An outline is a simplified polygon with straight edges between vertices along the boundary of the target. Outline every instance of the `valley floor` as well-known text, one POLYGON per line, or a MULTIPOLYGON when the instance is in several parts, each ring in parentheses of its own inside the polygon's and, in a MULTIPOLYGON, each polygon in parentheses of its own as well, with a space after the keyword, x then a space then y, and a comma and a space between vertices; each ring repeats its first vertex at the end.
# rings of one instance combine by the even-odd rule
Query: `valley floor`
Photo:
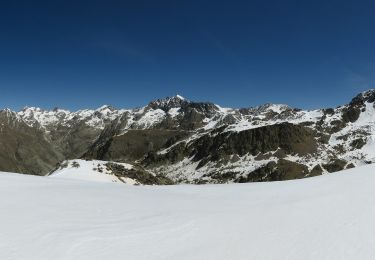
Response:
POLYGON ((3 173, 0 174, 0 259, 134 259, 138 260, 145 259, 258 259, 373 259, 375 251, 375 164, 313 178, 284 182, 218 185, 132 186, 110 183, 104 183, 3 173))

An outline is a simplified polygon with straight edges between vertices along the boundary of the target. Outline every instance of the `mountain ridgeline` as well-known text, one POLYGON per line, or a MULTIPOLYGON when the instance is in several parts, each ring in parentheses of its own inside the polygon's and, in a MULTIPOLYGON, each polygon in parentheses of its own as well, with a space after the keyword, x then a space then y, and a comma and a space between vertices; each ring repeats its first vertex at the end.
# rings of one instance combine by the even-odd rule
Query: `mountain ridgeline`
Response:
POLYGON ((50 111, 29 107, 17 112, 6 109, 0 111, 0 170, 39 175, 47 175, 64 161, 77 159, 106 161, 131 164, 142 173, 162 179, 162 183, 224 183, 286 180, 313 176, 375 162, 375 90, 369 90, 354 97, 350 103, 336 108, 321 109, 309 111, 292 108, 286 105, 266 104, 258 107, 238 109, 224 108, 209 102, 193 102, 179 96, 156 100, 141 108, 133 109, 116 109, 107 105, 95 110, 82 110, 74 112, 58 109, 50 111))

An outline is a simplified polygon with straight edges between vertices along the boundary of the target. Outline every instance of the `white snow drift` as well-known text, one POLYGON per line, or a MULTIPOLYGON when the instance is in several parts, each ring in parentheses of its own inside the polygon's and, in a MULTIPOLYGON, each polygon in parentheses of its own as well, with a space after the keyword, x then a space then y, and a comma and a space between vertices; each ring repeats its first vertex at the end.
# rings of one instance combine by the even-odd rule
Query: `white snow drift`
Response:
POLYGON ((171 186, 130 186, 113 183, 88 182, 79 180, 39 177, 5 173, 0 173, 0 259, 138 259, 226 259, 312 259, 373 259, 375 252, 375 165, 369 165, 333 174, 293 181, 266 183, 191 186, 187 185, 171 186))

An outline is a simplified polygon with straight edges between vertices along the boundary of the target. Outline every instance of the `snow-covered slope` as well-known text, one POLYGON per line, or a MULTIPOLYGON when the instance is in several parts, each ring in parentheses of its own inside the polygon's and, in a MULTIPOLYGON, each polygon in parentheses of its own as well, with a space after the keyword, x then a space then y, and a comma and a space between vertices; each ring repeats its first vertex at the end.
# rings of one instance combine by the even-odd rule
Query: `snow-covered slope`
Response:
POLYGON ((116 109, 110 106, 104 106, 97 109, 86 109, 73 112, 60 109, 50 111, 37 108, 26 108, 19 112, 4 110, 0 111, 0 139, 3 143, 0 147, 0 170, 7 171, 28 172, 41 175, 46 174, 63 160, 79 158, 129 163, 159 175, 163 175, 180 183, 223 183, 279 180, 301 178, 358 166, 375 161, 374 141, 375 137, 375 90, 368 90, 357 95, 348 104, 334 108, 319 109, 310 111, 294 108, 281 104, 265 104, 260 106, 240 109, 232 108, 224 108, 211 102, 193 102, 178 95, 153 101, 143 107, 132 109, 116 109), (32 137, 36 143, 45 143, 51 152, 46 154, 30 145, 24 147, 32 137), (35 164, 24 163, 32 154, 35 164), (292 174, 286 174, 285 168, 295 168, 292 174), (23 131, 15 131, 22 126, 23 131))
MULTIPOLYGON (((56 127, 56 125, 71 126, 80 122, 84 122, 87 126, 99 129, 103 129, 107 125, 117 119, 125 120, 122 130, 133 129, 144 129, 156 127, 166 119, 171 118, 178 121, 182 119, 193 110, 200 115, 199 122, 203 123, 197 127, 203 130, 208 130, 225 125, 227 126, 227 131, 240 131, 284 122, 288 122, 297 124, 307 122, 311 122, 316 123, 325 116, 324 109, 311 110, 311 111, 292 108, 283 104, 265 104, 260 106, 240 109, 227 108, 223 108, 218 105, 210 103, 192 102, 177 94, 176 96, 152 101, 146 106, 134 109, 116 109, 110 106, 106 105, 94 110, 92 109, 86 109, 73 112, 63 109, 45 110, 35 107, 26 107, 17 113, 18 117, 31 126, 38 125, 44 128, 56 127)), ((324 119, 328 125, 333 121, 341 118, 341 115, 346 106, 341 106, 334 110, 331 115, 326 115, 328 119, 324 119)), ((362 125, 368 125, 368 119, 372 120, 372 105, 374 101, 372 100, 368 103, 368 108, 367 117, 362 117, 362 125)), ((359 94, 365 97, 369 95, 374 95, 375 90, 369 90, 359 94)), ((177 121, 174 127, 180 127, 177 121)))
POLYGON ((40 108, 36 107, 26 107, 17 113, 25 122, 31 126, 40 126, 41 128, 48 129, 60 125, 67 126, 71 126, 78 122, 84 122, 89 126, 94 128, 103 129, 108 122, 115 119, 119 116, 127 112, 129 110, 117 110, 107 105, 106 105, 94 110, 86 109, 73 112, 66 110, 57 108, 53 110, 44 110, 40 108))
MULTIPOLYGON (((50 174, 49 177, 53 178, 76 179, 88 181, 109 182, 120 182, 133 185, 136 184, 140 184, 136 180, 129 178, 116 176, 112 169, 107 167, 108 161, 91 160, 91 161, 82 160, 76 159, 78 160, 74 160, 64 161, 60 166, 60 167, 50 174)), ((116 165, 120 165, 129 170, 134 168, 132 165, 124 163, 116 163, 116 165)))
POLYGON ((53 178, 70 179, 74 179, 87 181, 121 183, 131 185, 150 185, 173 184, 170 180, 164 177, 156 176, 152 173, 145 170, 141 167, 126 163, 122 163, 98 160, 87 160, 78 159, 74 160, 68 160, 61 163, 55 170, 50 173, 48 177, 53 178))
POLYGON ((244 259, 280 260, 321 259, 371 260, 375 254, 374 240, 375 216, 375 164, 331 174, 300 180, 283 182, 197 186, 189 185, 167 186, 135 186, 41 177, 4 173, 0 174, 0 259, 21 259, 38 260, 61 259, 122 259, 137 260, 162 259, 231 260, 244 259))

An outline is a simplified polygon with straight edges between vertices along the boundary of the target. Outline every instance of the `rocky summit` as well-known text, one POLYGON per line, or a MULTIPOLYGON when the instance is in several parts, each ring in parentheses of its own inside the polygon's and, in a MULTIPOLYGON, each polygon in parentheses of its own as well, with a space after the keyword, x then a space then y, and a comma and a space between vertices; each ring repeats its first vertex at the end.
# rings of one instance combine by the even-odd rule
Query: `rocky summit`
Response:
POLYGON ((96 160, 107 161, 107 168, 115 169, 118 176, 136 176, 139 183, 163 184, 178 183, 221 183, 275 181, 309 177, 375 162, 375 90, 369 90, 356 96, 348 104, 333 108, 328 108, 308 111, 277 104, 267 104, 256 107, 238 109, 224 108, 212 103, 190 101, 178 95, 173 97, 156 100, 141 108, 133 109, 116 109, 110 106, 104 106, 95 110, 81 110, 73 112, 57 108, 51 111, 33 107, 26 107, 21 111, 15 112, 8 109, 0 111, 0 171, 15 172, 38 175, 47 175, 59 168, 68 160, 96 160), (113 167, 118 163, 125 163, 133 166, 132 171, 121 172, 121 166, 113 167))

